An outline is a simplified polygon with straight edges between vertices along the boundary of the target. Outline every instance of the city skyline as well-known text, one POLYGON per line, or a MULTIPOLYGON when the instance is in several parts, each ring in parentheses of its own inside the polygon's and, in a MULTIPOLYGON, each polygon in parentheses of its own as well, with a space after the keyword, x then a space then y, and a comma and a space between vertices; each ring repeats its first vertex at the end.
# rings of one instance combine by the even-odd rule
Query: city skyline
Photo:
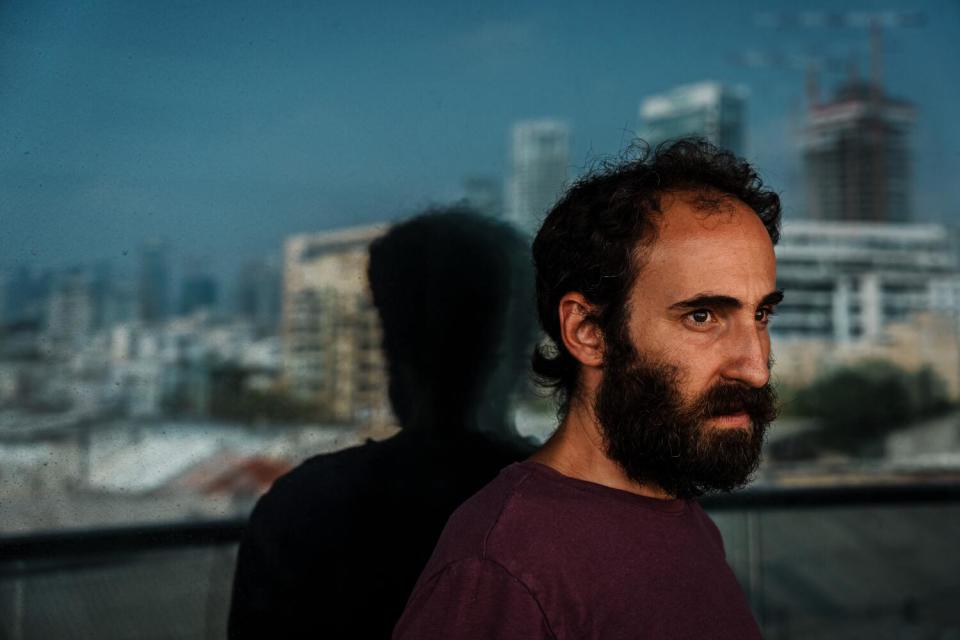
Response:
MULTIPOLYGON (((237 3, 155 11, 117 3, 82 9, 50 3, 0 7, 0 69, 10 89, 0 101, 0 115, 9 125, 0 135, 0 179, 8 186, 0 201, 0 257, 5 264, 63 267, 110 257, 121 272, 146 238, 162 236, 184 256, 204 256, 218 275, 236 272, 243 260, 279 251, 284 236, 410 216, 428 204, 459 200, 465 175, 509 176, 509 131, 514 122, 547 116, 568 122, 572 131, 570 176, 625 148, 639 128, 636 115, 641 99, 683 84, 709 80, 748 88, 747 154, 766 181, 783 193, 787 216, 797 216, 803 184, 797 136, 805 111, 802 72, 738 67, 730 60, 745 50, 857 50, 865 67, 866 29, 777 30, 756 23, 762 11, 793 9, 790 4, 749 3, 738 13, 704 4, 660 9, 612 4, 590 8, 568 4, 549 14, 532 5, 477 8, 463 15, 441 6, 397 8, 290 7, 279 13, 237 3), (636 30, 652 21, 661 28, 636 30)), ((910 4, 928 16, 925 25, 885 31, 884 77, 889 93, 917 103, 915 220, 952 222, 960 213, 960 185, 950 178, 960 170, 960 131, 950 111, 960 89, 940 80, 960 53, 960 8, 946 1, 910 4)), ((868 11, 888 8, 862 2, 835 8, 868 11)), ((825 90, 840 78, 826 75, 825 90)))

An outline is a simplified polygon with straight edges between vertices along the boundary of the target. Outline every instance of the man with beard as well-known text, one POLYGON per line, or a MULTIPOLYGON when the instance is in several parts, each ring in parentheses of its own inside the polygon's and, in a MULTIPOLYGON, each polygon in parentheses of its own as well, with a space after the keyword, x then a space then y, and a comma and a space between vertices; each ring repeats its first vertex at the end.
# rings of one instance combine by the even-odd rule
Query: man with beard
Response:
POLYGON ((576 183, 548 215, 533 245, 540 322, 549 339, 534 352, 533 367, 540 380, 557 391, 561 421, 556 433, 527 461, 510 466, 452 515, 395 628, 394 638, 708 638, 751 639, 761 637, 744 596, 725 559, 720 532, 694 499, 709 491, 729 491, 745 484, 757 466, 765 429, 775 416, 770 370, 769 318, 783 294, 776 290, 774 244, 779 238, 780 203, 747 163, 698 139, 686 139, 662 146, 636 160, 608 166, 576 183))

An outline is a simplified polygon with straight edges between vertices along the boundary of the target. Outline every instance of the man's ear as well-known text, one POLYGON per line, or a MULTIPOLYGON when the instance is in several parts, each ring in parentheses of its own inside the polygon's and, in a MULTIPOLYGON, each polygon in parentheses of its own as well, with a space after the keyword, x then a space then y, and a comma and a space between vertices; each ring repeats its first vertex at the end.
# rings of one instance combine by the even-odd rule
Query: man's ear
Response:
POLYGON ((593 367, 600 367, 603 362, 603 343, 602 334, 593 317, 594 306, 589 303, 582 294, 575 292, 569 292, 561 298, 558 308, 560 327, 560 335, 568 352, 583 365, 593 367))

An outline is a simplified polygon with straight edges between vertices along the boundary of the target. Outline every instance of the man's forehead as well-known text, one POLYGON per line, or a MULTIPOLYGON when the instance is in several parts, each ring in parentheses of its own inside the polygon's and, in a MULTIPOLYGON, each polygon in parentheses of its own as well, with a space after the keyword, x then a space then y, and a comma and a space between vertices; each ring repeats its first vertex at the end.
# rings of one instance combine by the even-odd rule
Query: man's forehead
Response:
POLYGON ((672 294, 681 295, 703 290, 717 291, 745 286, 774 286, 776 268, 772 242, 762 222, 754 211, 736 198, 727 198, 715 209, 698 206, 688 198, 675 198, 664 203, 663 214, 660 218, 657 238, 644 256, 639 280, 643 280, 645 285, 670 290, 672 294))
POLYGON ((662 215, 656 217, 655 222, 658 229, 658 240, 688 240, 711 236, 717 231, 729 231, 740 226, 764 227, 754 210, 734 196, 713 191, 701 192, 676 192, 664 194, 660 200, 660 208, 662 215))

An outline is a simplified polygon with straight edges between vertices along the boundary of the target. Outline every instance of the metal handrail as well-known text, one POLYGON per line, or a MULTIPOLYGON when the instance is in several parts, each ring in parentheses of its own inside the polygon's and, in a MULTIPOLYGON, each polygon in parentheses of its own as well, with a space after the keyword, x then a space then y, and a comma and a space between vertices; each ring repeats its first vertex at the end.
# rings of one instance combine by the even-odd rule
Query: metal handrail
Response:
POLYGON ((112 554, 126 552, 231 544, 239 542, 246 524, 246 517, 195 522, 181 522, 73 530, 69 529, 26 534, 0 535, 0 562, 30 559, 44 560, 82 555, 112 554))
MULTIPOLYGON (((59 558, 148 551, 190 547, 232 544, 239 542, 246 524, 245 517, 194 522, 182 522, 74 530, 65 530, 0 536, 0 563, 28 560, 53 560, 59 558)), ((698 501, 708 511, 758 510, 762 511, 870 506, 912 506, 942 503, 960 503, 960 483, 925 482, 904 484, 885 484, 809 487, 755 487, 734 493, 706 496, 698 501)))
POLYGON ((733 493, 707 496, 698 500, 706 510, 717 511, 744 510, 812 509, 862 506, 904 506, 922 504, 960 502, 960 483, 923 481, 898 484, 887 483, 789 487, 755 487, 733 493))

